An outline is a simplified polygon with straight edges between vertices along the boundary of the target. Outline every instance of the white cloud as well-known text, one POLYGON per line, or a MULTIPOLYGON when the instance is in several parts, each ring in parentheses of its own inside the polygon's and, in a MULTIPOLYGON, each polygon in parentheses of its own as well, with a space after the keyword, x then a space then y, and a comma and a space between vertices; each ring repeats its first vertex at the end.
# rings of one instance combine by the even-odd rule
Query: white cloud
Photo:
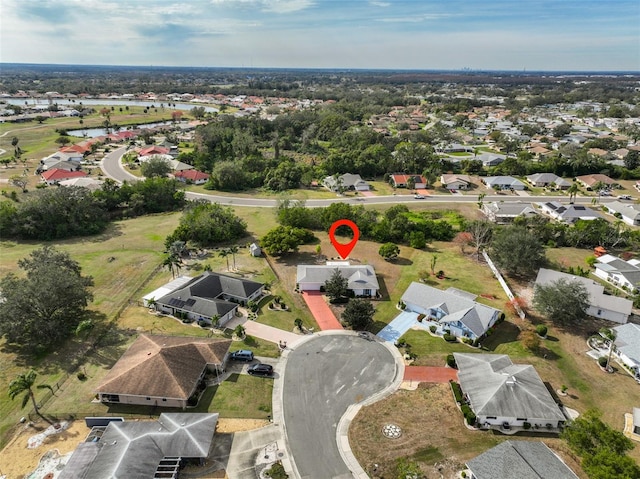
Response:
POLYGON ((314 5, 315 5, 315 0, 211 0, 212 4, 232 7, 239 6, 254 6, 266 12, 281 13, 290 13, 306 9, 314 5))
POLYGON ((379 1, 370 1, 370 4, 374 6, 383 7, 387 7, 391 6, 391 3, 379 1))
POLYGON ((410 16, 404 17, 388 17, 375 20, 379 22, 392 23, 418 23, 426 21, 432 21, 456 16, 452 14, 423 14, 421 15, 410 16))

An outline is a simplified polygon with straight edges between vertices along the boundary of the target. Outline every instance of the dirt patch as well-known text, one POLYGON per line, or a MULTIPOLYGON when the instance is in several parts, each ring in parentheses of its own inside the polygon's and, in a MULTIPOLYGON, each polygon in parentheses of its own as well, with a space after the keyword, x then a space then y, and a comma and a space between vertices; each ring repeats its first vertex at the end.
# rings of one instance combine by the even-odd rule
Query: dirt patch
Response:
MULTIPOLYGON (((73 451, 79 444, 85 440, 90 431, 83 421, 78 420, 70 423, 63 432, 53 435, 48 435, 38 447, 31 449, 27 447, 30 438, 43 433, 49 425, 45 423, 40 423, 22 426, 13 438, 0 453, 1 473, 6 475, 7 479, 23 479, 37 468, 41 458, 46 454, 55 450, 61 457, 73 451)), ((216 429, 216 433, 229 433, 252 430, 266 426, 270 423, 265 420, 220 418, 216 429)), ((224 472, 217 472, 204 477, 210 478, 225 478, 224 472)), ((43 471, 29 479, 41 479, 50 471, 43 471)), ((55 463, 49 461, 53 468, 55 463)), ((52 458, 56 454, 49 454, 52 458)))
POLYGON ((395 477, 397 459, 404 458, 416 463, 427 477, 440 477, 444 479, 455 479, 463 468, 465 462, 506 440, 540 439, 561 456, 574 471, 583 477, 577 462, 558 438, 504 436, 490 432, 469 430, 464 426, 462 416, 454 402, 449 384, 422 384, 414 391, 399 391, 384 400, 362 409, 352 422, 349 432, 349 440, 356 458, 372 478, 395 477), (390 424, 399 426, 402 432, 399 438, 393 439, 384 437, 383 427, 390 424))

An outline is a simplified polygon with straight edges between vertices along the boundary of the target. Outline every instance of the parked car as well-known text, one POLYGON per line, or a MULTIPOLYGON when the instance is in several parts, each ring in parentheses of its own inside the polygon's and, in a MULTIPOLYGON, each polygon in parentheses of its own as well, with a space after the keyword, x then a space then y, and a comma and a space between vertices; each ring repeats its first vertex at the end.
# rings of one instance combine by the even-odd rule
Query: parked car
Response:
POLYGON ((632 200, 632 197, 629 195, 620 195, 616 198, 623 200, 632 200))
POLYGON ((258 376, 273 376, 273 367, 270 365, 262 363, 258 363, 250 366, 247 370, 248 374, 258 376))
POLYGON ((416 199, 425 199, 425 196, 420 194, 415 194, 414 197, 416 199))
POLYGON ((252 351, 248 350, 237 350, 239 351, 232 352, 230 355, 230 359, 238 361, 244 361, 248 362, 253 361, 254 357, 254 355, 252 351))

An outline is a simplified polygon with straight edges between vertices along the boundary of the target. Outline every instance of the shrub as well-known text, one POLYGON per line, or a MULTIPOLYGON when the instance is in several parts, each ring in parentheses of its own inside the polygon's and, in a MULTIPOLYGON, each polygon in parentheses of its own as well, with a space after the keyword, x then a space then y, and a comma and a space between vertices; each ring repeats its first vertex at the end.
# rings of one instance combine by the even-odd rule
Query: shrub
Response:
POLYGON ((527 422, 524 422, 523 424, 523 428, 526 430, 530 429, 531 427, 531 423, 527 422))
POLYGON ((85 376, 84 372, 78 372, 77 374, 77 378, 81 381, 87 380, 86 379, 86 374, 85 376))
POLYGON ((457 364, 453 355, 454 354, 449 354, 448 356, 447 354, 446 361, 447 365, 452 368, 457 369, 457 364))
POLYGON ((435 325, 431 325, 429 328, 430 332, 435 334, 437 330, 437 327, 435 325))
POLYGON ((540 324, 536 326, 536 331, 538 335, 542 337, 546 337, 548 330, 548 329, 545 325, 541 324, 540 324))
POLYGON ((598 364, 603 368, 605 368, 607 365, 608 360, 607 357, 603 356, 602 356, 598 358, 598 364))
POLYGON ((463 402, 463 398, 462 391, 459 384, 458 383, 454 381, 450 381, 450 383, 455 399, 458 404, 460 404, 463 402))
POLYGON ((457 337, 454 335, 450 333, 446 333, 443 335, 443 339, 448 342, 455 342, 457 341, 457 337))
POLYGON ((476 421, 476 417, 475 415, 469 406, 465 404, 466 405, 462 405, 461 409, 466 421, 468 425, 472 426, 475 425, 476 421))
POLYGON ((462 340, 463 343, 466 344, 470 345, 474 342, 473 341, 472 339, 467 337, 463 337, 462 340))
POLYGON ((265 475, 270 478, 275 479, 286 479, 289 477, 286 473, 284 468, 280 462, 275 462, 266 472, 265 470, 265 475))

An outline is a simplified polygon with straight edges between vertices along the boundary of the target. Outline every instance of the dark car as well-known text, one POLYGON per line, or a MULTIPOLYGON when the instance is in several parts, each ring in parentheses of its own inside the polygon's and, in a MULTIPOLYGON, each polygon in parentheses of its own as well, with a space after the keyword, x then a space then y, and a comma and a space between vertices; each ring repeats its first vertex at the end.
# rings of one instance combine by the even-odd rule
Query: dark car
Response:
POLYGON ((254 355, 252 351, 248 350, 240 350, 233 352, 229 355, 231 360, 240 361, 245 361, 250 362, 254 359, 254 355))
POLYGON ((258 363, 251 366, 247 369, 248 374, 258 376, 273 376, 273 367, 270 365, 262 363, 258 363))

